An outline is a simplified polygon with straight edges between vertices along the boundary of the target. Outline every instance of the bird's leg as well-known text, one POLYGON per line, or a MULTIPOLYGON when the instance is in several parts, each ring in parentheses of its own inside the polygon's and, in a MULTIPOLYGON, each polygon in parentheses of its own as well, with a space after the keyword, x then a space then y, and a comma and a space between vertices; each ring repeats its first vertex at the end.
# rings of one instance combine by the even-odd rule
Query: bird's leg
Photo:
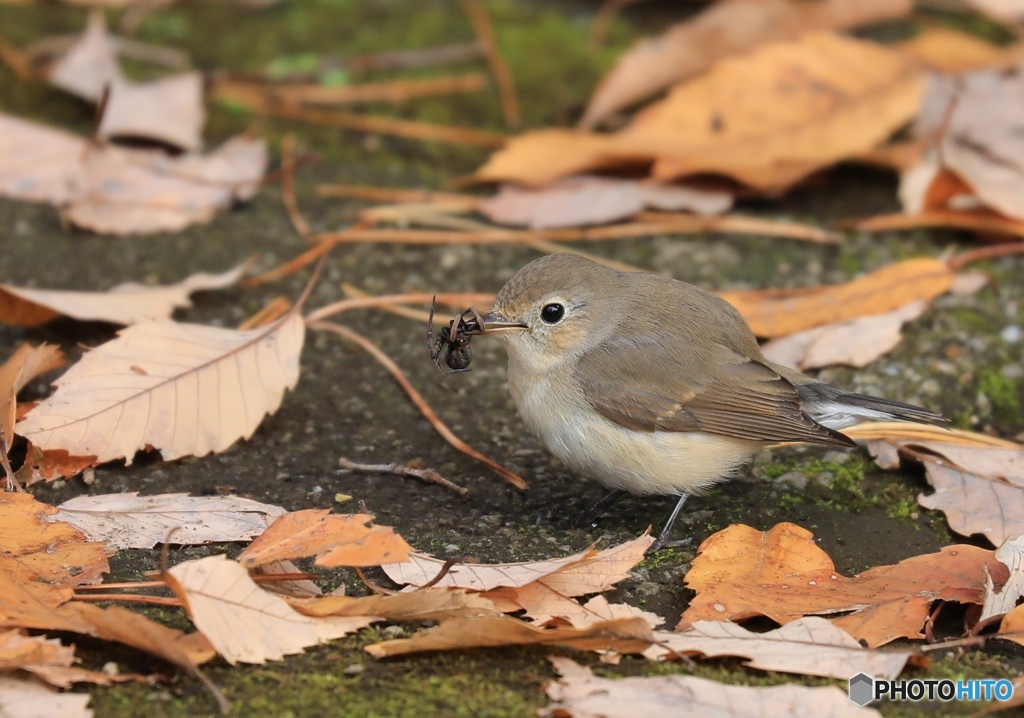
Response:
POLYGON ((676 505, 668 519, 654 543, 647 549, 646 553, 651 554, 657 551, 664 546, 678 517, 690 494, 682 493, 676 505))
POLYGON ((607 509, 626 493, 621 489, 615 489, 595 504, 581 517, 580 524, 585 525, 591 524, 595 520, 607 509))

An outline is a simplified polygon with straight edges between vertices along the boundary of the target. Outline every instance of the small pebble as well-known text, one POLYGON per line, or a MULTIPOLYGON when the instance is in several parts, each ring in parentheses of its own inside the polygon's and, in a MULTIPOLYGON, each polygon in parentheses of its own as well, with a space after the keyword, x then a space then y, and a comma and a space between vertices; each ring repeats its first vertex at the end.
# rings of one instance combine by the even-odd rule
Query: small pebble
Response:
POLYGON ((365 666, 362 664, 352 664, 343 669, 343 673, 347 675, 358 675, 362 674, 365 670, 365 666))
POLYGON ((807 477, 803 473, 795 471, 790 471, 779 476, 775 479, 775 483, 781 485, 786 485, 791 486, 796 489, 802 489, 806 488, 808 481, 807 477))
POLYGON ((1018 325, 1011 325, 1004 328, 1000 333, 1001 338, 1008 343, 1015 343, 1021 340, 1022 334, 1022 328, 1018 325))
POLYGON ((340 504, 345 503, 350 501, 354 498, 350 495, 342 493, 337 493, 334 498, 334 502, 340 504))

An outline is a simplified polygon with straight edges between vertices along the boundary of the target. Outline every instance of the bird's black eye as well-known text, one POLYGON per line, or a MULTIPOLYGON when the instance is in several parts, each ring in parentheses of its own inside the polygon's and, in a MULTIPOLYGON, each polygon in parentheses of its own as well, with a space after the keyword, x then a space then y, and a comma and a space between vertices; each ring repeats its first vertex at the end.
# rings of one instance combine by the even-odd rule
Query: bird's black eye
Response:
POLYGON ((548 324, 556 324, 564 317, 565 309, 563 305, 556 303, 544 305, 541 311, 541 319, 548 324))

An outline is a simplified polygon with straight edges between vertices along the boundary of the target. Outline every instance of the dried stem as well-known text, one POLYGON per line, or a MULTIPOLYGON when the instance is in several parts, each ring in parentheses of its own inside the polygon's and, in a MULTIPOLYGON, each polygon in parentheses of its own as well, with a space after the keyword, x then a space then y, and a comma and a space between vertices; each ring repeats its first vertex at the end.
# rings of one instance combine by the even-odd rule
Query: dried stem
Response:
POLYGON ((296 139, 293 133, 287 133, 283 138, 281 143, 282 163, 281 185, 282 197, 290 222, 298 234, 304 238, 309 237, 312 231, 310 226, 298 206, 295 194, 294 181, 294 173, 295 163, 294 159, 296 139))
POLYGON ((338 105, 377 102, 401 103, 411 99, 457 93, 481 91, 487 84, 486 74, 478 73, 470 74, 335 86, 326 86, 310 83, 276 84, 228 79, 218 80, 213 89, 214 96, 220 99, 228 99, 246 106, 255 111, 263 111, 274 105, 338 105))
POLYGON ((359 566, 353 566, 352 568, 358 577, 364 584, 364 585, 374 593, 382 595, 394 595, 398 593, 398 591, 385 588, 367 578, 359 566))
POLYGON ((529 486, 522 478, 469 446, 455 435, 450 429, 436 414, 419 392, 415 389, 395 362, 376 345, 361 335, 339 324, 314 320, 307 316, 307 326, 312 329, 333 332, 358 345, 370 354, 376 360, 385 367, 436 431, 454 448, 484 464, 494 472, 519 489, 525 489, 529 486))
POLYGON ((417 468, 409 464, 392 463, 388 464, 364 464, 353 462, 343 457, 338 460, 339 468, 362 472, 385 473, 416 478, 445 487, 455 492, 464 500, 468 500, 470 496, 468 489, 459 486, 442 476, 434 470, 417 468))
POLYGON ((607 38, 608 32, 615 18, 623 8, 641 0, 605 0, 595 16, 588 40, 591 47, 598 48, 603 47, 607 38))
POLYGON ((320 321, 348 310, 360 308, 379 307, 398 304, 421 303, 430 303, 435 297, 438 304, 451 307, 457 310, 462 310, 469 306, 493 302, 495 295, 487 293, 445 293, 441 294, 425 293, 409 293, 404 294, 372 296, 342 300, 319 308, 305 317, 307 324, 320 321))
POLYGON ((521 116, 513 78, 510 68, 500 53, 493 25, 485 9, 479 0, 460 0, 460 4, 472 24, 480 46, 484 53, 492 74, 498 87, 503 113, 507 127, 518 128, 521 123, 521 116))
POLYGON ((1011 244, 1002 244, 969 250, 951 257, 947 262, 951 270, 958 271, 967 265, 976 262, 1005 256, 1024 255, 1024 242, 1011 244))
POLYGON ((334 197, 356 199, 378 202, 391 202, 395 203, 408 202, 465 202, 469 205, 474 206, 480 202, 480 198, 473 195, 425 190, 361 185, 323 184, 317 187, 317 195, 321 197, 334 197))
POLYGON ((427 140, 493 148, 503 146, 508 140, 507 135, 470 128, 351 113, 334 112, 288 105, 272 105, 260 110, 268 115, 350 130, 422 140, 427 140))
POLYGON ((97 602, 137 603, 170 607, 183 607, 182 601, 176 597, 154 596, 139 594, 129 594, 113 593, 111 594, 93 594, 83 595, 75 594, 71 599, 76 601, 97 602))

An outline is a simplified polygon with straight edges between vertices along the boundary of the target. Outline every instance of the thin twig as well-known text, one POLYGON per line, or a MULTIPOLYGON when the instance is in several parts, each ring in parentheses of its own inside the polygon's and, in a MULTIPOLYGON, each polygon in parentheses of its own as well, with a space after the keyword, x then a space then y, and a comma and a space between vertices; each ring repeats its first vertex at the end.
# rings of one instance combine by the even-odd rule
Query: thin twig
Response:
POLYGON ((967 646, 971 646, 982 645, 986 642, 986 638, 982 636, 976 636, 972 637, 967 637, 929 645, 918 646, 918 650, 925 653, 967 646))
POLYGON ((470 496, 468 489, 461 487, 442 476, 434 470, 417 468, 407 464, 392 463, 388 464, 367 464, 355 463, 343 457, 338 460, 339 468, 355 471, 379 473, 389 473, 401 476, 407 476, 417 478, 430 483, 438 484, 455 492, 464 500, 468 500, 470 496))
POLYGON ((285 296, 278 296, 273 299, 257 312, 239 325, 239 331, 243 331, 257 328, 269 325, 287 313, 291 307, 291 303, 285 296))
POLYGON ((452 203, 462 202, 466 203, 467 211, 475 208, 482 199, 474 195, 426 190, 362 185, 322 184, 317 187, 317 196, 322 197, 334 197, 365 200, 376 202, 390 202, 394 203, 417 202, 425 203, 429 202, 452 203))
POLYGON ((374 593, 384 595, 394 595, 400 592, 394 590, 385 588, 367 578, 359 566, 353 566, 352 568, 358 577, 364 584, 368 588, 374 593))
POLYGON ((0 429, 0 461, 5 473, 5 490, 9 492, 22 492, 24 490, 18 482, 10 463, 7 450, 6 431, 0 429))
MULTIPOLYGON (((103 583, 92 585, 80 585, 75 588, 76 592, 85 591, 120 590, 164 589, 168 588, 166 582, 160 579, 145 581, 134 581, 103 583)), ((267 583, 304 580, 313 580, 319 578, 318 574, 302 572, 297 573, 265 574, 253 574, 249 577, 257 583, 267 583)), ((160 572, 152 572, 156 575, 160 575, 160 572)))
POLYGON ((0 35, 0 61, 4 62, 21 81, 29 81, 35 78, 30 59, 27 55, 12 44, 5 38, 0 35))
POLYGON ((343 300, 326 305, 313 311, 305 317, 307 324, 320 321, 348 310, 360 308, 374 308, 398 304, 420 303, 427 304, 433 301, 435 296, 438 304, 461 310, 471 305, 491 303, 496 295, 488 293, 448 293, 436 294, 424 292, 391 295, 369 296, 343 300))
POLYGON ((105 602, 128 603, 136 603, 169 607, 183 607, 183 602, 176 597, 158 596, 153 596, 141 594, 133 594, 113 593, 111 594, 92 594, 84 595, 74 594, 71 600, 89 602, 105 602))
POLYGON ((515 244, 531 239, 565 242, 614 240, 664 234, 725 233, 759 234, 820 243, 832 244, 842 240, 839 235, 813 226, 738 216, 671 215, 657 220, 645 218, 627 223, 599 227, 538 230, 520 230, 497 228, 474 232, 364 228, 354 228, 315 235, 310 239, 340 243, 397 243, 429 245, 515 244))
POLYGON ((310 225, 303 215, 296 200, 294 184, 294 173, 295 163, 294 159, 296 142, 294 133, 287 133, 282 139, 281 144, 282 164, 281 187, 283 201, 290 221, 293 227, 301 237, 306 238, 312 233, 310 225))
POLYGON ((951 270, 958 271, 967 265, 976 262, 1000 257, 1024 254, 1024 242, 1012 244, 1002 244, 965 251, 950 258, 947 263, 951 270))
POLYGON ((416 588, 417 591, 420 590, 428 589, 438 584, 450 571, 452 567, 461 562, 460 560, 452 559, 447 559, 438 572, 430 581, 416 588))
POLYGON ((338 105, 380 102, 400 104, 412 99, 459 93, 476 92, 486 88, 487 76, 479 72, 460 75, 331 86, 310 83, 272 84, 231 79, 221 79, 216 81, 212 90, 213 96, 219 99, 237 102, 257 111, 263 110, 273 105, 338 105))
POLYGON ((503 112, 506 124, 512 128, 518 128, 521 123, 521 116, 513 78, 510 68, 500 53, 493 25, 485 9, 479 0, 460 0, 460 4, 472 24, 479 43, 483 50, 492 74, 498 87, 503 112))
POLYGON ((606 0, 599 9, 594 18, 588 40, 591 47, 596 48, 602 47, 605 43, 608 33, 613 21, 624 7, 638 2, 641 0, 606 0))
POLYGON ((494 148, 503 146, 509 138, 503 134, 464 127, 436 124, 385 117, 328 111, 288 105, 276 105, 260 109, 267 115, 350 130, 415 139, 494 148))
MULTIPOLYGON (((386 304, 378 307, 384 311, 416 321, 425 324, 430 321, 430 315, 429 311, 415 309, 406 305, 396 304, 386 304)), ((346 297, 363 299, 372 297, 373 295, 349 283, 343 283, 341 286, 342 290, 346 297)))
POLYGON ((525 489, 529 486, 521 477, 472 448, 455 435, 450 429, 436 414, 419 392, 415 389, 395 362, 375 344, 356 332, 336 323, 312 320, 307 316, 307 326, 312 329, 330 331, 359 345, 385 367, 436 431, 454 448, 484 464, 494 472, 519 489, 525 489))
POLYGON ((893 213, 840 223, 839 227, 851 227, 861 231, 871 232, 904 230, 924 228, 939 228, 970 231, 983 234, 1000 235, 1011 237, 1024 237, 1024 222, 1000 216, 988 211, 962 211, 939 209, 915 214, 893 213))

